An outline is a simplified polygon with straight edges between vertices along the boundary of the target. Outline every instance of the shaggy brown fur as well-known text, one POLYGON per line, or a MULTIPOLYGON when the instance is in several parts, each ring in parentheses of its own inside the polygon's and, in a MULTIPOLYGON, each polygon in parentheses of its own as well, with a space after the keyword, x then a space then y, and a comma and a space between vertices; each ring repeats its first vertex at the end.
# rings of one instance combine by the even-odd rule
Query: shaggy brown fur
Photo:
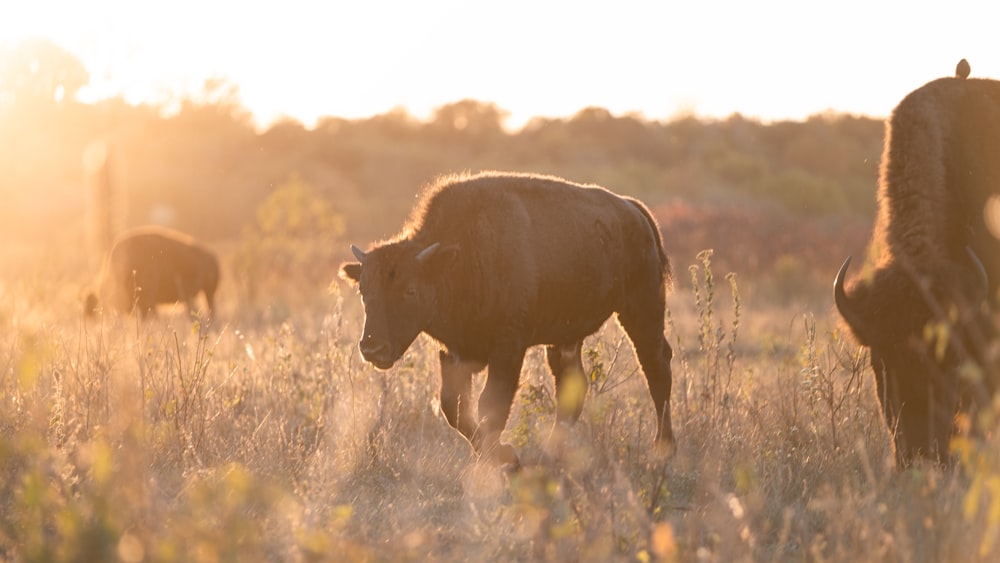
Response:
POLYGON ((957 375, 962 363, 971 361, 993 370, 983 351, 992 333, 992 325, 984 310, 986 292, 995 297, 1000 283, 1000 243, 989 233, 983 211, 987 200, 1000 192, 1000 161, 996 152, 1000 144, 1000 81, 964 78, 960 76, 935 80, 905 96, 887 123, 878 194, 879 209, 870 252, 873 262, 871 271, 853 281, 843 293, 842 282, 847 262, 834 287, 837 305, 859 342, 869 347, 879 395, 887 424, 895 433, 897 460, 904 465, 921 456, 946 461, 955 413, 989 400, 994 386, 988 376, 967 386, 957 375), (975 256, 982 262, 989 284, 984 284, 975 256), (936 327, 949 327, 947 341, 933 336, 946 334, 936 327))
POLYGON ((86 297, 85 311, 89 316, 96 312, 100 301, 125 314, 137 308, 141 316, 145 317, 152 313, 157 305, 183 301, 193 313, 193 302, 200 293, 204 293, 210 317, 214 308, 214 298, 219 280, 219 264, 215 253, 188 235, 160 227, 143 227, 126 232, 116 240, 106 259, 97 283, 97 290, 86 297))
POLYGON ((341 276, 358 284, 367 314, 360 348, 364 357, 382 370, 392 366, 422 331, 443 344, 441 407, 449 422, 471 440, 474 446, 502 463, 517 461, 512 448, 498 444, 518 386, 525 351, 533 345, 546 345, 548 364, 555 377, 560 419, 574 420, 579 414, 586 386, 581 358, 582 339, 596 331, 613 312, 631 339, 645 374, 658 417, 658 443, 669 448, 673 442, 669 411, 671 350, 664 336, 665 285, 671 275, 657 225, 642 204, 599 187, 574 184, 557 178, 522 174, 488 173, 444 178, 429 188, 401 234, 365 252, 355 249, 359 262, 342 265, 341 276), (486 385, 479 402, 479 420, 473 418, 470 410, 471 376, 489 365, 486 385))

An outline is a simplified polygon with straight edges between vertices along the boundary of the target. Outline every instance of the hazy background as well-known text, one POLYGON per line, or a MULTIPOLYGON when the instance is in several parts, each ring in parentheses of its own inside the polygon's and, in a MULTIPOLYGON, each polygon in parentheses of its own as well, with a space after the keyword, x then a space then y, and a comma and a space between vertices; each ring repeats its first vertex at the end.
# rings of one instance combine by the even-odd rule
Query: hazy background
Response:
POLYGON ((936 77, 950 75, 960 57, 970 59, 974 76, 1000 76, 1000 63, 993 55, 991 15, 963 1, 934 9, 901 3, 701 2, 619 2, 612 5, 515 1, 498 6, 455 2, 283 3, 280 9, 231 3, 96 1, 86 3, 41 1, 6 9, 0 31, 0 237, 27 245, 76 245, 81 261, 67 276, 88 277, 109 236, 129 226, 155 222, 187 231, 231 253, 232 280, 255 278, 254 271, 295 270, 295 264, 324 265, 314 278, 330 275, 351 241, 363 246, 397 231, 421 185, 440 173, 493 169, 544 172, 638 196, 653 208, 667 235, 668 251, 684 264, 703 248, 715 248, 717 264, 746 274, 779 275, 792 287, 828 278, 845 253, 861 253, 871 220, 883 119, 907 92, 936 77))
POLYGON ((241 98, 262 127, 284 114, 311 126, 321 116, 368 117, 402 106, 421 119, 428 119, 435 107, 466 98, 494 102, 511 113, 511 125, 518 127, 534 116, 568 117, 587 106, 601 106, 616 114, 641 111, 648 119, 663 120, 682 112, 721 119, 735 112, 763 120, 801 119, 825 110, 885 117, 903 93, 933 77, 948 73, 962 56, 970 60, 975 76, 1000 76, 995 53, 996 9, 968 0, 944 4, 895 1, 794 2, 789 0, 676 2, 623 1, 598 3, 512 0, 503 4, 434 0, 417 3, 383 0, 363 2, 289 0, 278 6, 221 1, 44 0, 5 7, 0 26, 0 41, 44 35, 81 59, 91 77, 80 98, 90 101, 122 94, 127 102, 175 106, 179 96, 200 94, 205 78, 223 77, 240 86, 241 98))

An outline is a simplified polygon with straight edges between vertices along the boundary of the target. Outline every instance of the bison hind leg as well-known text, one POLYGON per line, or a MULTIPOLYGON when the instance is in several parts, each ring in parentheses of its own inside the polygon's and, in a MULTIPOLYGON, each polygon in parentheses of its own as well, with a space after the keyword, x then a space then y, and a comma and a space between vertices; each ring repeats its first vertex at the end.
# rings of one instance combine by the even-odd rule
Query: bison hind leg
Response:
POLYGON ((657 449, 669 455, 674 451, 675 444, 670 415, 670 399, 672 383, 671 365, 672 351, 664 335, 664 300, 661 289, 658 294, 659 301, 652 303, 638 303, 618 313, 619 322, 632 342, 638 360, 647 381, 649 391, 657 413, 657 430, 656 435, 657 449))
POLYGON ((587 391, 587 381, 582 362, 582 339, 572 344, 566 345, 552 345, 546 346, 546 354, 547 362, 555 380, 557 408, 557 422, 575 422, 580 416, 587 391))
POLYGON ((214 296, 214 291, 205 291, 205 297, 207 309, 207 315, 211 318, 214 314, 215 309, 214 296))

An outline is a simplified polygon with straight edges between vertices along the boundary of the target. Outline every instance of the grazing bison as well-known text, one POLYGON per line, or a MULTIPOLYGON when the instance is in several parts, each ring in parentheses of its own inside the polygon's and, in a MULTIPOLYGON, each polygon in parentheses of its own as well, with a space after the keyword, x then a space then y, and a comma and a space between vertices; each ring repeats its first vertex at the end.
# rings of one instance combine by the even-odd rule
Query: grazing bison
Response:
POLYGON ((444 178, 429 188, 401 234, 365 252, 351 246, 359 262, 343 264, 340 276, 358 285, 367 315, 359 347, 364 358, 381 370, 392 366, 422 331, 445 346, 440 356, 442 378, 441 407, 449 423, 467 437, 478 451, 500 463, 517 463, 512 447, 498 443, 518 386, 525 350, 534 345, 546 345, 547 363, 555 378, 559 420, 572 421, 578 417, 586 387, 581 358, 582 341, 614 313, 631 340, 647 380, 658 418, 657 443, 666 449, 673 445, 669 406, 672 352, 664 336, 665 289, 671 272, 656 223, 642 203, 595 186, 583 186, 552 177, 495 172, 444 178), (470 414, 471 376, 488 365, 487 381, 478 404, 478 421, 470 414))
POLYGON ((956 69, 956 77, 937 79, 910 93, 897 105, 887 125, 879 178, 878 213, 871 245, 872 268, 845 287, 844 281, 850 260, 845 261, 833 284, 836 307, 859 342, 868 348, 886 423, 894 433, 897 462, 903 466, 921 457, 947 462, 957 413, 972 415, 978 406, 988 403, 993 394, 992 365, 987 348, 994 335, 992 316, 1000 278, 1000 250, 997 205, 1000 183, 1000 81, 968 78, 968 64, 963 60, 956 69))
POLYGON ((141 316, 145 317, 152 313, 157 305, 184 301, 193 312, 193 302, 200 292, 204 294, 210 316, 214 307, 214 297, 219 280, 219 264, 215 253, 191 237, 181 233, 160 227, 145 227, 128 231, 116 240, 107 256, 95 290, 86 296, 85 312, 90 316, 96 312, 99 300, 123 313, 129 313, 137 308, 141 316))

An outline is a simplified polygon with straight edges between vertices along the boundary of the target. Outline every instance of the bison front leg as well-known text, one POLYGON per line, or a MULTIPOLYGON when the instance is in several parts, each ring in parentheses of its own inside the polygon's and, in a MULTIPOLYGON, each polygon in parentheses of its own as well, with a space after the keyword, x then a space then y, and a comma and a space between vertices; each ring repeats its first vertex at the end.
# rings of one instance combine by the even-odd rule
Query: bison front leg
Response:
POLYGON ((463 361, 442 349, 439 354, 442 383, 440 399, 442 411, 450 425, 471 441, 474 437, 477 426, 475 419, 472 413, 471 390, 472 386, 472 376, 484 368, 483 364, 463 361))
POLYGON ((948 381, 935 381, 933 376, 929 378, 914 378, 901 383, 901 378, 892 376, 885 368, 882 356, 876 351, 871 351, 871 362, 875 375, 878 397, 883 409, 883 416, 894 442, 897 468, 906 468, 919 459, 935 460, 944 466, 950 463, 949 443, 954 429, 954 420, 959 404, 958 395, 948 381))
POLYGON ((572 345, 564 346, 546 346, 546 352, 547 362, 555 380, 557 405, 557 422, 575 422, 580 416, 587 391, 587 380, 584 372, 581 355, 582 351, 582 340, 572 345))
POLYGON ((480 422, 472 443, 480 453, 500 465, 518 465, 518 459, 514 450, 509 444, 500 444, 500 435, 505 427, 517 389, 526 348, 522 347, 508 353, 491 355, 486 384, 478 404, 480 422))

